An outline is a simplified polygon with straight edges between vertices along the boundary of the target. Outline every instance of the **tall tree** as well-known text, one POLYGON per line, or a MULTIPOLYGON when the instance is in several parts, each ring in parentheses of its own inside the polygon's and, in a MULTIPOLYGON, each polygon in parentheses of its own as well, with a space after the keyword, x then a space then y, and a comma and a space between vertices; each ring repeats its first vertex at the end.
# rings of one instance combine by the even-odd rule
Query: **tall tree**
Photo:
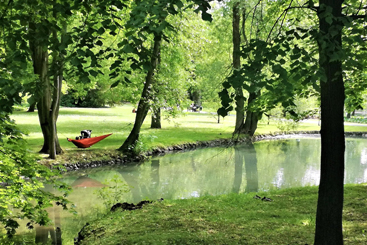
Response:
MULTIPOLYGON (((360 66, 361 58, 354 58, 359 53, 352 50, 362 50, 366 48, 349 49, 353 45, 365 46, 363 39, 365 31, 361 31, 365 25, 363 21, 366 17, 366 10, 362 2, 337 0, 319 0, 319 6, 315 6, 313 1, 306 1, 300 5, 294 0, 289 1, 271 3, 279 9, 279 5, 286 4, 276 22, 273 29, 278 25, 283 26, 288 12, 292 11, 310 14, 310 10, 317 13, 319 24, 314 29, 310 24, 305 28, 305 22, 293 23, 295 24, 282 38, 282 32, 272 41, 273 45, 262 45, 256 41, 255 47, 266 50, 265 54, 254 52, 254 56, 259 55, 257 60, 261 60, 263 56, 267 56, 269 67, 277 77, 275 81, 268 76, 264 87, 274 95, 283 93, 276 101, 282 102, 285 107, 291 105, 290 97, 302 91, 302 86, 295 86, 298 84, 311 85, 318 91, 317 80, 320 84, 321 104, 321 174, 318 199, 316 221, 315 244, 343 244, 342 225, 344 166, 344 153, 345 147, 343 117, 345 94, 345 86, 342 75, 348 74, 352 67, 363 67, 358 71, 362 73, 366 66, 360 66), (304 45, 308 42, 310 47, 315 46, 310 41, 318 44, 318 49, 307 49, 304 45), (312 54, 317 54, 318 64, 313 64, 312 54), (353 34, 349 37, 344 37, 343 33, 353 34), (347 43, 349 47, 343 47, 343 42, 347 43), (274 83, 277 79, 281 83, 274 83)), ((222 96, 228 109, 231 100, 227 91, 223 91, 222 96)), ((233 77, 224 84, 227 89, 231 83, 239 81, 237 77, 233 77)), ((220 112, 225 112, 227 108, 223 107, 220 112)), ((262 95, 262 98, 270 99, 262 95)))
MULTIPOLYGON (((175 1, 167 0, 157 2, 158 1, 137 1, 130 14, 130 18, 126 26, 131 35, 126 39, 121 42, 120 46, 122 46, 124 52, 136 54, 139 58, 139 60, 132 58, 132 67, 139 69, 144 69, 146 73, 144 88, 139 103, 134 126, 128 137, 118 150, 125 152, 133 152, 139 138, 140 130, 148 111, 152 97, 152 91, 154 87, 154 81, 153 77, 157 66, 161 45, 162 39, 168 39, 164 32, 168 30, 172 30, 173 26, 169 23, 167 17, 171 15, 175 15, 181 12, 184 8, 184 4, 180 1, 175 1), (150 48, 143 45, 149 38, 153 40, 153 44, 150 48)), ((196 12, 201 11, 203 20, 211 20, 211 16, 207 12, 210 6, 207 0, 192 0, 198 5, 196 12)))
POLYGON ((321 173, 317 208, 316 225, 315 244, 343 244, 342 222, 344 175, 344 158, 345 146, 343 117, 345 96, 344 91, 342 60, 342 33, 343 25, 341 21, 343 0, 320 0, 320 5, 318 11, 320 34, 322 37, 319 43, 319 55, 320 65, 325 73, 326 80, 321 82, 321 173), (333 59, 334 54, 339 54, 338 59, 333 59))
MULTIPOLYGON (((44 139, 43 146, 40 152, 50 154, 51 159, 62 152, 57 135, 56 125, 60 101, 61 88, 63 77, 64 63, 69 60, 75 67, 83 81, 90 82, 89 75, 96 76, 99 72, 92 70, 87 71, 83 65, 89 58, 91 67, 98 66, 96 55, 90 49, 96 45, 100 45, 101 41, 96 38, 96 34, 102 35, 106 30, 115 30, 117 26, 109 24, 115 17, 114 12, 125 7, 122 3, 113 0, 100 2, 91 0, 86 2, 47 0, 40 3, 36 1, 21 1, 16 0, 0 5, 2 34, 4 42, 5 58, 0 64, 5 69, 15 73, 19 73, 18 65, 25 69, 30 59, 33 65, 33 73, 37 76, 35 90, 29 91, 37 104, 39 119, 44 139), (88 13, 81 28, 75 27, 67 33, 66 25, 72 15, 80 13, 88 13), (93 17, 107 17, 109 21, 100 23, 88 19, 89 15, 93 17), (64 57, 68 54, 67 49, 74 42, 74 49, 70 53, 69 57, 64 57), (93 10, 90 5, 94 6, 93 10)), ((14 83, 19 82, 14 79, 14 83)))
POLYGON ((144 87, 141 98, 138 105, 138 109, 136 115, 134 126, 128 137, 123 144, 118 150, 124 151, 128 151, 130 147, 135 148, 135 145, 139 138, 140 130, 149 109, 149 101, 151 98, 151 90, 154 85, 153 84, 154 80, 153 76, 158 63, 158 59, 160 51, 160 48, 162 40, 162 36, 157 34, 154 38, 154 47, 152 51, 150 68, 149 69, 146 76, 145 81, 144 87))
MULTIPOLYGON (((232 19, 233 53, 233 66, 234 72, 238 72, 241 66, 241 59, 240 46, 241 42, 240 33, 240 1, 234 3, 233 10, 232 19)), ((235 88, 236 114, 235 128, 234 133, 239 133, 242 131, 244 124, 244 109, 245 99, 242 86, 235 88)))

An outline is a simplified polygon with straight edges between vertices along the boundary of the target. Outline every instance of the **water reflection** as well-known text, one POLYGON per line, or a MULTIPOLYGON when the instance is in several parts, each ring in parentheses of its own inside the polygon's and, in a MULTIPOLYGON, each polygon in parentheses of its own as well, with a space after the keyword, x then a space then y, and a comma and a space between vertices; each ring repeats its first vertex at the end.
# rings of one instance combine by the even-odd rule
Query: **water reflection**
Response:
MULTIPOLYGON (((263 141, 252 144, 238 145, 232 148, 221 147, 195 150, 183 153, 169 154, 162 157, 156 157, 138 166, 93 169, 89 177, 102 181, 110 178, 117 173, 121 176, 122 182, 128 185, 131 191, 122 198, 129 202, 137 202, 147 198, 154 200, 162 197, 168 199, 189 198, 194 196, 215 195, 233 192, 239 193, 282 188, 313 185, 317 185, 319 180, 320 158, 320 139, 302 138, 300 139, 293 139, 270 141, 263 141)), ((366 181, 367 155, 367 141, 362 139, 346 139, 346 162, 345 183, 358 183, 366 181)))
MULTIPOLYGON (((49 215, 50 219, 54 220, 52 225, 43 226, 37 225, 34 226, 35 234, 35 243, 38 244, 44 244, 61 245, 62 243, 61 221, 60 212, 61 214, 62 208, 62 207, 55 205, 54 206, 46 209, 49 215)), ((48 184, 45 188, 46 191, 52 191, 52 187, 48 184)))
POLYGON ((258 180, 257 161, 256 150, 254 145, 252 144, 248 144, 250 145, 245 146, 246 154, 244 154, 245 162, 246 175, 247 183, 246 188, 246 192, 257 192, 258 190, 258 180))
MULTIPOLYGON (((110 180, 117 175, 121 183, 129 186, 129 193, 119 193, 119 200, 125 202, 132 202, 136 203, 144 199, 156 200, 160 198, 169 199, 191 198, 206 195, 218 195, 233 192, 237 193, 256 192, 264 190, 314 185, 318 185, 320 174, 320 138, 300 138, 293 139, 270 141, 263 141, 247 145, 238 145, 232 148, 221 147, 202 149, 182 153, 168 154, 162 157, 155 157, 138 166, 118 167, 108 167, 96 169, 85 170, 81 178, 76 171, 65 176, 65 181, 76 188, 69 198, 77 205, 80 219, 72 218, 70 214, 62 213, 60 226, 56 224, 48 229, 36 231, 39 242, 46 237, 57 235, 56 227, 62 227, 63 244, 72 244, 72 239, 88 219, 89 215, 94 213, 95 208, 103 202, 94 192, 104 186, 105 180, 110 180), (74 220, 77 224, 70 222, 74 220)), ((345 183, 359 183, 367 181, 367 141, 363 139, 346 139, 346 160, 345 183)))
POLYGON ((245 145, 236 145, 234 148, 235 157, 234 158, 234 163, 235 167, 234 172, 234 178, 232 192, 238 193, 240 192, 243 176, 243 165, 245 165, 245 173, 246 183, 245 192, 254 192, 258 191, 258 180, 257 163, 256 150, 254 144, 250 143, 245 145))

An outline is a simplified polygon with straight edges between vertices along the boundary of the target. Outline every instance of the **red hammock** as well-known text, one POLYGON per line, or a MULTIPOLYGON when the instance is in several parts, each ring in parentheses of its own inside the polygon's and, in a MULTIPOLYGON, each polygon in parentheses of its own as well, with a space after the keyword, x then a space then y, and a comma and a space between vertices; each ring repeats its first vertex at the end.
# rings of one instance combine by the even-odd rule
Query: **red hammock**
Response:
POLYGON ((97 143, 107 137, 113 134, 106 134, 108 135, 104 135, 90 138, 86 138, 78 140, 75 140, 67 138, 68 141, 71 142, 79 148, 87 148, 97 143))

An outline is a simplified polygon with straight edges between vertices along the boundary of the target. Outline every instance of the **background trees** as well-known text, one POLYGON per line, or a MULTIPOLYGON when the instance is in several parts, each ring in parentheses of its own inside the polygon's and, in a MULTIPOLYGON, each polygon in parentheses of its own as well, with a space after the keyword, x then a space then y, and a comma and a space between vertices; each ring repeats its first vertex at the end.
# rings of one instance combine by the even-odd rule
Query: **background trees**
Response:
MULTIPOLYGON (((262 114, 281 104, 284 112, 297 120, 301 118, 295 107, 294 99, 321 94, 322 169, 317 217, 316 244, 330 243, 337 244, 342 242, 341 216, 343 197, 344 147, 343 117, 344 105, 349 113, 362 105, 361 96, 366 87, 365 81, 366 73, 365 20, 366 2, 320 0, 318 5, 313 1, 248 1, 244 2, 232 1, 229 6, 218 7, 212 14, 219 19, 214 25, 204 24, 195 17, 188 20, 192 7, 205 20, 212 20, 209 2, 204 0, 183 1, 85 1, 51 1, 10 1, 0 3, 1 47, 0 105, 5 113, 1 115, 4 125, 9 124, 8 115, 14 102, 20 103, 20 93, 29 92, 37 103, 41 129, 44 136, 44 142, 41 152, 48 153, 52 159, 62 152, 58 142, 56 124, 63 80, 67 80, 68 86, 76 97, 89 96, 94 99, 100 90, 107 91, 112 95, 111 104, 123 100, 138 102, 138 111, 133 129, 119 150, 128 151, 134 148, 139 137, 140 128, 151 107, 155 119, 159 119, 161 106, 174 108, 185 103, 186 90, 191 90, 199 104, 199 98, 211 99, 232 61, 234 69, 222 84, 220 115, 226 115, 236 103, 237 122, 234 131, 253 135, 262 114), (229 26, 233 17, 233 36, 224 28, 229 26), (228 51, 232 40, 233 44, 232 52, 228 51), (198 30, 188 30, 192 25, 198 30)), ((10 164, 14 151, 4 145, 4 150, 10 164)), ((10 138, 14 130, 3 133, 10 138)), ((95 102, 102 105, 106 102, 95 102)))

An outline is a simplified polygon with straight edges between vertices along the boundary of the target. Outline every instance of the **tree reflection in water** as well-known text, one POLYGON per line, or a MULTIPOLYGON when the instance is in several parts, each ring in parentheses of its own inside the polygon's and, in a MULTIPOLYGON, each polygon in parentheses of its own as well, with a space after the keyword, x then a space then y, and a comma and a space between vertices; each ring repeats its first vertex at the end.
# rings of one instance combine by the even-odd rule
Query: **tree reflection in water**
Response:
POLYGON ((234 178, 232 192, 239 193, 241 186, 242 182, 243 170, 243 162, 245 162, 246 181, 247 181, 245 192, 258 192, 258 181, 257 160, 255 146, 251 143, 249 144, 236 145, 234 148, 235 152, 234 162, 235 160, 235 165, 234 178))

